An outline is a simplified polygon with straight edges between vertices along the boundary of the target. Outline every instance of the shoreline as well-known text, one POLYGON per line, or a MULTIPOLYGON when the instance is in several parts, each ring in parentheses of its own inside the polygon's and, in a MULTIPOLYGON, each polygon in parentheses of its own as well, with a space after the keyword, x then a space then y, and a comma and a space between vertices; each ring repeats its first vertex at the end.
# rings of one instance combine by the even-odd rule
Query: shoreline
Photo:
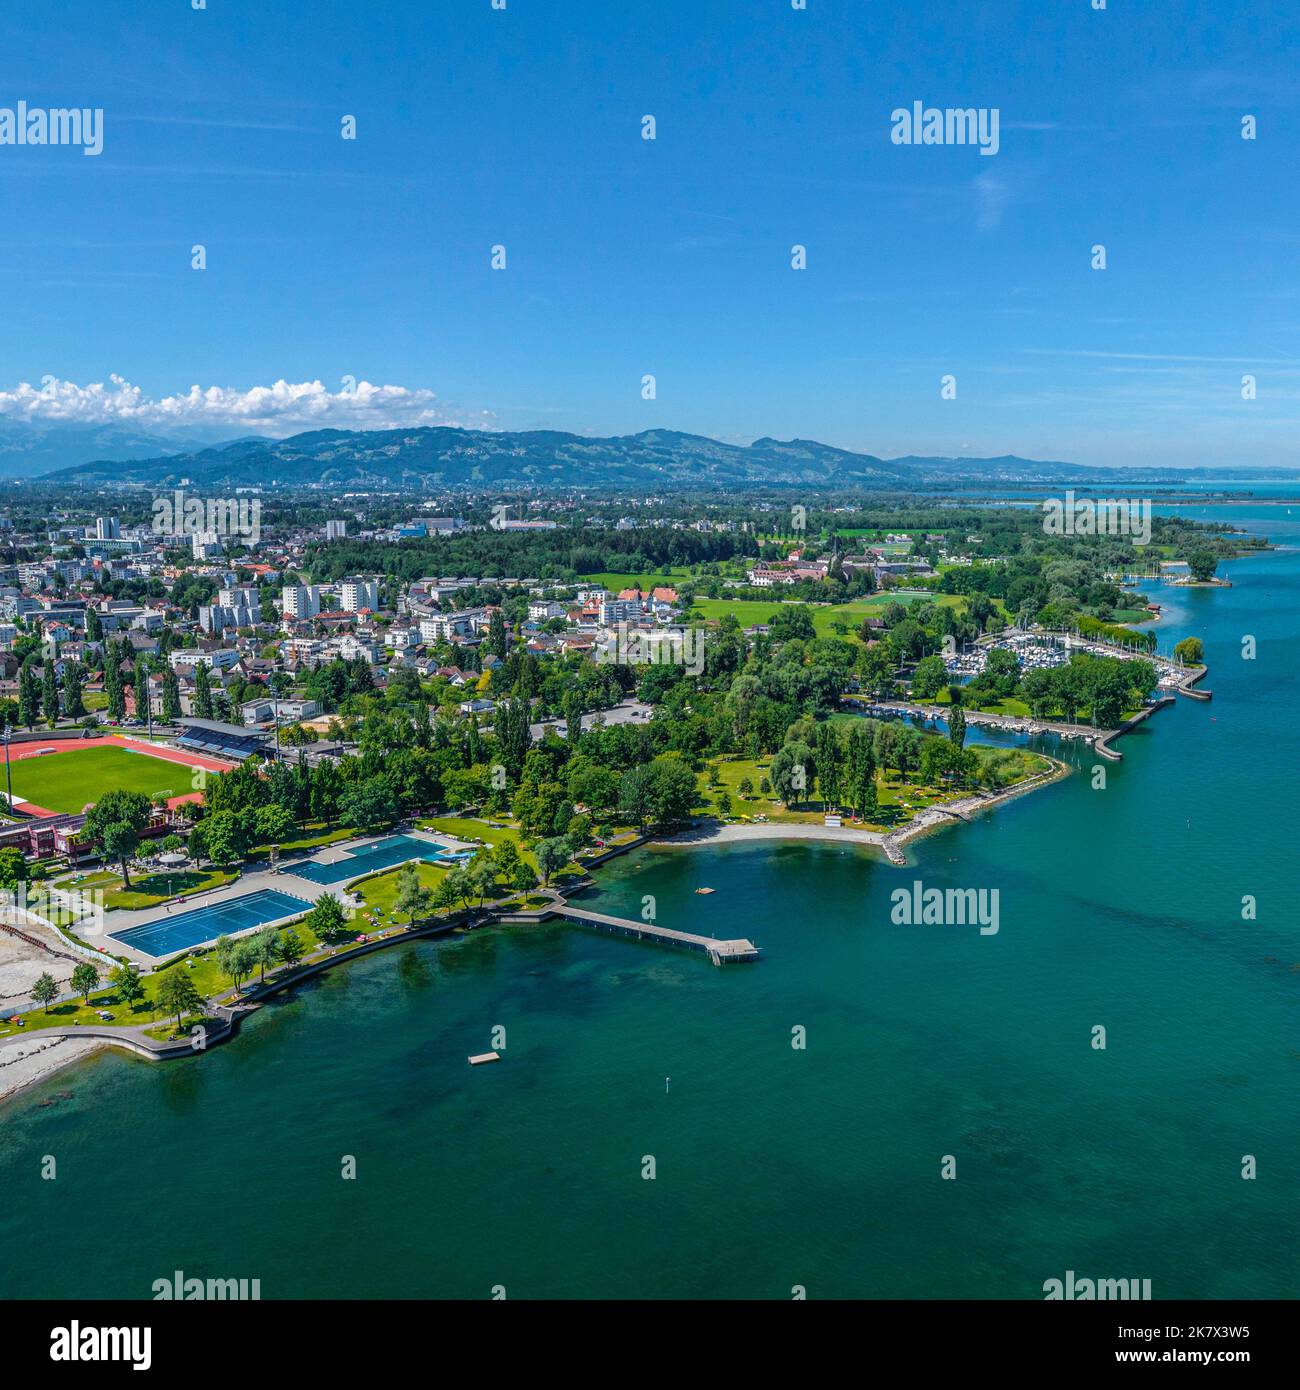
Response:
MULTIPOLYGON (((901 828, 887 832, 849 826, 831 827, 813 822, 724 825, 713 822, 693 830, 630 845, 608 856, 614 858, 641 847, 690 848, 719 844, 782 840, 803 840, 858 845, 875 850, 893 867, 907 866, 903 845, 943 827, 968 821, 971 816, 1061 780, 1072 772, 1070 765, 1051 757, 1051 770, 994 793, 965 795, 941 806, 928 807, 901 828)), ((74 1065, 106 1050, 133 1050, 101 1035, 82 1038, 63 1035, 41 1043, 41 1032, 24 1039, 9 1039, 0 1049, 0 1106, 74 1065), (6 1052, 21 1051, 15 1060, 4 1062, 6 1052)), ((412 935, 400 931, 391 942, 377 941, 349 956, 369 954, 399 940, 410 940, 412 935)), ((308 971, 313 975, 336 964, 333 958, 308 971)), ((449 929, 445 924, 437 931, 421 930, 420 936, 440 935, 449 929)), ((290 987, 299 982, 295 979, 284 983, 290 987)))
POLYGON ((913 840, 947 825, 968 822, 971 816, 1069 777, 1071 765, 1051 757, 1052 770, 996 792, 959 797, 941 806, 928 807, 897 831, 878 831, 852 826, 833 827, 813 822, 779 822, 754 825, 721 824, 715 821, 694 829, 653 840, 653 847, 690 849, 722 844, 782 840, 809 840, 827 843, 856 844, 881 851, 886 861, 898 868, 908 864, 902 847, 913 840))

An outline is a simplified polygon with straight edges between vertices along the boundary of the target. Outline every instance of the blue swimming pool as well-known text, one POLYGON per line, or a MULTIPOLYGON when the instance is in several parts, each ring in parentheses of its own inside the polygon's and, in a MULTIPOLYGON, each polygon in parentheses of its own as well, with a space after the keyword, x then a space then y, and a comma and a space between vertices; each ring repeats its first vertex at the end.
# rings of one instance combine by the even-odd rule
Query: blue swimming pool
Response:
POLYGON ((264 889, 235 898, 189 911, 175 912, 158 920, 110 934, 110 938, 155 958, 165 957, 212 940, 223 934, 232 934, 304 913, 312 907, 310 901, 276 890, 264 889))
POLYGON ((283 866, 281 871, 320 885, 331 885, 372 873, 412 860, 439 862, 451 856, 439 845, 411 836, 391 836, 348 852, 345 858, 326 864, 310 861, 283 866))

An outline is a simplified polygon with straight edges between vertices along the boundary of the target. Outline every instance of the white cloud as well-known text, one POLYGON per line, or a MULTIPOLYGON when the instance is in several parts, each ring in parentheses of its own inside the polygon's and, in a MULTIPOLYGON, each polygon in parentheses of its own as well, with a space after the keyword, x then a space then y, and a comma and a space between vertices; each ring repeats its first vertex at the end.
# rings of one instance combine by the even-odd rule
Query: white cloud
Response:
POLYGON ((447 417, 432 390, 359 382, 331 392, 319 380, 293 384, 283 380, 245 390, 228 387, 192 385, 186 392, 156 398, 114 373, 107 383, 80 384, 46 377, 38 387, 24 381, 11 390, 0 390, 0 415, 32 422, 129 426, 148 431, 182 430, 194 427, 231 428, 243 432, 283 435, 314 428, 376 429, 431 425, 471 424, 482 429, 490 422, 487 413, 468 422, 447 417))

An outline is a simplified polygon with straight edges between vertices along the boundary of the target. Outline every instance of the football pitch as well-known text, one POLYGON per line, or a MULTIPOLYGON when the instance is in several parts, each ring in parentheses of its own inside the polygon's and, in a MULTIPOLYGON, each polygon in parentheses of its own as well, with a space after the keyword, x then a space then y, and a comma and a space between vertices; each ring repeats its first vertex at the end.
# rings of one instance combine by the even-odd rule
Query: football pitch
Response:
POLYGON ((15 756, 16 744, 10 749, 13 796, 49 811, 61 813, 80 813, 86 805, 96 802, 108 791, 118 788, 154 795, 180 796, 191 792, 192 770, 184 764, 117 747, 99 747, 23 757, 15 756))

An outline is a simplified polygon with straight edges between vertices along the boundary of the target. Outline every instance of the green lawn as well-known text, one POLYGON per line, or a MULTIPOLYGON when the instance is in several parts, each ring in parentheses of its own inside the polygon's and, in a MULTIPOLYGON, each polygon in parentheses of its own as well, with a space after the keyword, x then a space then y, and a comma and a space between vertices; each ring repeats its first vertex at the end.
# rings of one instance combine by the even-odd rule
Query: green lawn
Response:
POLYGON ((603 572, 583 575, 577 583, 585 585, 600 585, 616 594, 623 589, 639 587, 645 593, 656 587, 676 587, 691 580, 690 571, 684 567, 673 567, 667 570, 646 574, 603 572))
POLYGON ((192 771, 186 765, 115 747, 98 747, 22 758, 10 756, 14 795, 52 812, 80 813, 86 805, 96 802, 109 790, 120 788, 152 795, 180 796, 191 792, 192 771))
MULTIPOLYGON (((834 625, 841 622, 847 626, 847 636, 852 636, 866 617, 880 616, 889 603, 896 602, 906 606, 929 598, 946 607, 962 607, 966 601, 960 596, 952 595, 893 591, 837 605, 823 604, 807 604, 816 634, 822 637, 838 636, 834 625)), ((782 607, 781 596, 776 595, 770 600, 722 598, 718 599, 698 598, 693 607, 707 620, 719 620, 728 613, 733 614, 744 628, 767 623, 782 607)))
POLYGON ((151 907, 170 898, 188 895, 216 888, 233 881, 236 875, 233 871, 209 868, 205 870, 196 869, 167 871, 132 878, 131 890, 123 890, 120 876, 113 875, 111 881, 114 886, 105 888, 105 907, 135 910, 151 907))

